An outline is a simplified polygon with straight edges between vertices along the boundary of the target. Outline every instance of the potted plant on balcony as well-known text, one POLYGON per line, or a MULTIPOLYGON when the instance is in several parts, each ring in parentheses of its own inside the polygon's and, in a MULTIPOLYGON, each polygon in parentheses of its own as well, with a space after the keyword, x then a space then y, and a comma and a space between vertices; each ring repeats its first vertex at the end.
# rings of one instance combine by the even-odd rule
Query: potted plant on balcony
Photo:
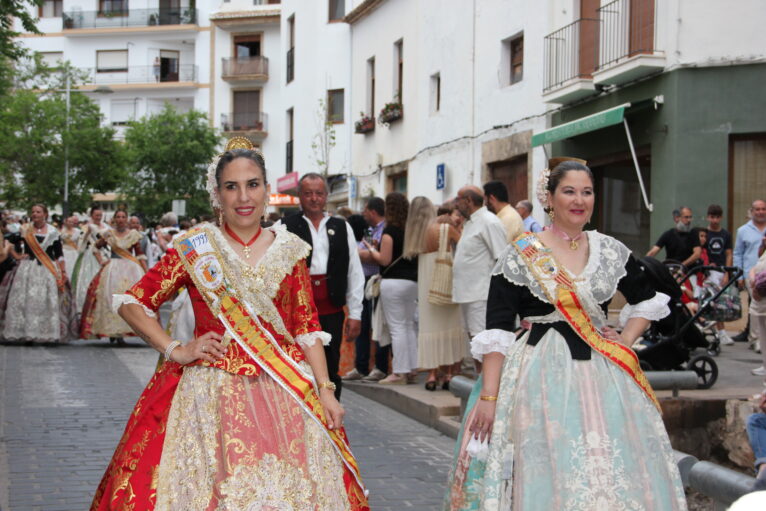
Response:
POLYGON ((62 19, 63 17, 63 27, 66 29, 73 29, 74 27, 74 21, 73 17, 67 14, 63 14, 62 19))
POLYGON ((158 15, 155 13, 151 13, 148 19, 148 25, 153 26, 157 25, 158 23, 158 15))
POLYGON ((403 107, 398 92, 394 100, 394 101, 385 104, 379 114, 379 122, 382 124, 388 124, 394 121, 401 119, 403 115, 403 107))
POLYGON ((355 133, 364 134, 369 132, 374 131, 375 125, 375 121, 374 117, 368 115, 363 112, 360 112, 361 118, 355 122, 355 133))

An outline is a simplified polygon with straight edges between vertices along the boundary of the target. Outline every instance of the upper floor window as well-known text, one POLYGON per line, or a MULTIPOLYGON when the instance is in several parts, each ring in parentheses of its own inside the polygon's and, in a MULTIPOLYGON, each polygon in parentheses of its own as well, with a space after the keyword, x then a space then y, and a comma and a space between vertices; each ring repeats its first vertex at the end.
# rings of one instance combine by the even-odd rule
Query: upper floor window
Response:
POLYGON ((403 40, 400 40, 394 43, 394 58, 395 98, 397 98, 399 102, 402 102, 403 78, 403 40))
POLYGON ((128 0, 99 0, 99 15, 127 15, 129 11, 128 0))
POLYGON ((294 56, 295 34, 295 15, 293 14, 287 19, 288 39, 288 49, 286 57, 286 82, 289 83, 294 80, 294 56))
POLYGON ((502 41, 501 78, 502 85, 505 86, 520 82, 523 78, 524 44, 523 33, 519 33, 502 41))
POLYGON ((328 122, 335 123, 344 123, 344 89, 336 89, 334 90, 328 90, 327 97, 327 110, 328 122))
POLYGON ((128 72, 128 50, 102 50, 97 52, 97 72, 128 72))
POLYGON ((369 109, 368 112, 371 116, 375 115, 375 85, 376 81, 375 72, 375 56, 367 60, 368 76, 368 105, 369 109))
POLYGON ((345 0, 329 0, 329 12, 328 21, 337 21, 342 20, 345 14, 345 0))
POLYGON ((522 80, 523 76, 523 49, 524 45, 523 34, 520 36, 515 38, 510 41, 510 83, 516 83, 522 80))
POLYGON ((39 6, 39 17, 42 18, 61 17, 63 12, 63 0, 44 0, 39 6))
POLYGON ((431 112, 437 112, 440 110, 441 90, 441 82, 440 73, 437 73, 431 76, 431 112))
POLYGON ((60 66, 63 61, 63 52, 38 52, 38 54, 41 58, 43 63, 47 66, 52 67, 56 67, 60 66))

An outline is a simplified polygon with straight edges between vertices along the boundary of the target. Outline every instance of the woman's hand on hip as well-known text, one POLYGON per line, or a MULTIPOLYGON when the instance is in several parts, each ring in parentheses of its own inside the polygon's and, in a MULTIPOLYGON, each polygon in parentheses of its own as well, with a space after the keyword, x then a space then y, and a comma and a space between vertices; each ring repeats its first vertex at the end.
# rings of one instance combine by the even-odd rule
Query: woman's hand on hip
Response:
POLYGON ((490 438, 495 418, 496 401, 491 401, 479 400, 475 406, 474 418, 470 426, 470 431, 473 436, 483 442, 484 440, 490 438))
POLYGON ((345 410, 335 398, 334 391, 328 388, 323 388, 319 390, 319 398, 325 413, 326 422, 330 430, 340 429, 343 425, 343 418, 345 414, 345 410))
POLYGON ((174 361, 182 365, 188 364, 200 359, 213 363, 224 358, 227 349, 221 342, 222 338, 221 334, 210 331, 185 345, 177 348, 172 352, 171 357, 174 361))

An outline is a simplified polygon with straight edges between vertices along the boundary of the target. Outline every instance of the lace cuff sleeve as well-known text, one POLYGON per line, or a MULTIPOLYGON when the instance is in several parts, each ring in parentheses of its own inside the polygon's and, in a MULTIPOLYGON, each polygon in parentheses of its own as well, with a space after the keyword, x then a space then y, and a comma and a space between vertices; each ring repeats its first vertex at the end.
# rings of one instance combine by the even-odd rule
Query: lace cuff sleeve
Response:
POLYGON ((132 304, 139 305, 143 308, 148 317, 157 318, 156 313, 143 304, 139 302, 137 298, 129 294, 112 294, 112 311, 116 314, 120 306, 124 304, 132 304))
POLYGON ((633 305, 626 304, 621 311, 619 317, 619 324, 624 327, 628 320, 635 317, 639 317, 653 321, 661 319, 670 314, 670 310, 667 304, 670 299, 668 295, 658 292, 652 298, 645 300, 633 305))
POLYGON ((309 348, 315 344, 316 340, 320 340, 323 346, 329 346, 332 337, 329 333, 321 331, 316 331, 308 333, 299 335, 293 339, 303 348, 309 348))
POLYGON ((509 348, 516 338, 515 333, 500 329, 491 329, 484 331, 473 337, 471 344, 471 354, 477 360, 482 361, 485 354, 496 352, 505 355, 509 348))

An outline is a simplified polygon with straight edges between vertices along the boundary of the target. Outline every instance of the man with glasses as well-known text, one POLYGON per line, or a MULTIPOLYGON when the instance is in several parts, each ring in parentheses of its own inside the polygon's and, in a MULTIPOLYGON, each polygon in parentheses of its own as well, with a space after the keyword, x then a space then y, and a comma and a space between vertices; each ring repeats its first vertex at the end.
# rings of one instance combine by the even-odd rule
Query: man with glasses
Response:
POLYGON ((700 259, 702 249, 700 246, 699 237, 691 233, 691 224, 693 217, 692 210, 688 207, 682 207, 674 212, 674 227, 664 232, 647 254, 648 257, 655 257, 660 250, 664 248, 666 252, 666 259, 679 262, 688 268, 700 259))

